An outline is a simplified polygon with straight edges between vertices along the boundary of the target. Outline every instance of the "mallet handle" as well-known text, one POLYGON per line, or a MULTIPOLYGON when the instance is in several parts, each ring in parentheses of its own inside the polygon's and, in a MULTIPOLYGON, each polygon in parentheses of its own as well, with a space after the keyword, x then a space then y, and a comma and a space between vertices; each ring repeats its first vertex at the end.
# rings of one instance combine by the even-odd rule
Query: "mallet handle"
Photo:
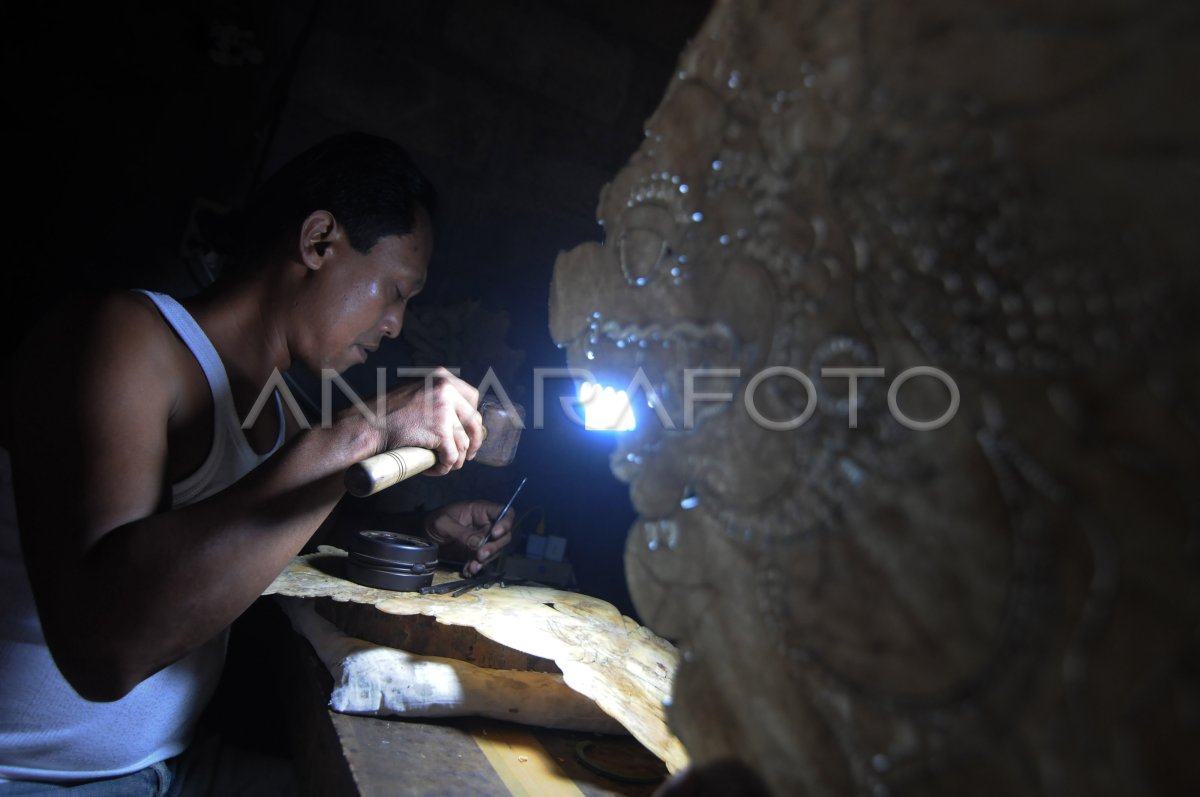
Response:
POLYGON ((426 470, 436 464, 436 455, 432 450, 416 447, 405 447, 392 450, 373 456, 353 465, 346 471, 344 481, 347 489, 354 497, 366 497, 426 470))

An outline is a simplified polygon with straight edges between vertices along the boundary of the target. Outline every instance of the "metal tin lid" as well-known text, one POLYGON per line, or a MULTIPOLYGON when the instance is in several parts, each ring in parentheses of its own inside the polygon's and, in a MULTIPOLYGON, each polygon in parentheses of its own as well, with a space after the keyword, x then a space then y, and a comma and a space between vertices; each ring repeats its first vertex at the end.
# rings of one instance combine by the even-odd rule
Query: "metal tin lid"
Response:
POLYGON ((430 541, 394 532, 379 530, 364 530, 357 532, 351 542, 349 553, 368 557, 386 566, 409 565, 432 563, 437 564, 438 545, 430 541))

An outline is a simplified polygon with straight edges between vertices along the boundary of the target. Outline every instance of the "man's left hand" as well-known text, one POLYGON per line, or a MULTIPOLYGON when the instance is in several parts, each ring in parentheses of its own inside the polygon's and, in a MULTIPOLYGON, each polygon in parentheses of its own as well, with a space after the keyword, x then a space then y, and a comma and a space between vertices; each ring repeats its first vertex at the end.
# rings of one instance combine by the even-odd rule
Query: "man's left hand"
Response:
POLYGON ((477 575, 481 569, 498 555, 503 548, 511 542, 511 531, 513 516, 511 512, 496 525, 488 538, 489 530, 502 509, 500 504, 484 501, 463 501, 449 504, 428 513, 424 521, 424 528, 428 537, 440 546, 453 545, 456 553, 461 552, 466 563, 462 573, 468 577, 477 575))

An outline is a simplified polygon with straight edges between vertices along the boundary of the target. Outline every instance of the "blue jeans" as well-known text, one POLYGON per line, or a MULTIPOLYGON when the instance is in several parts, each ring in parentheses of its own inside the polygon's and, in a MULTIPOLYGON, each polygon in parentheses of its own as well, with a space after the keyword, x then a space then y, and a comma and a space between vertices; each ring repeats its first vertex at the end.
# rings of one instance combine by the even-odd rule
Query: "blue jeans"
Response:
POLYGON ((19 797, 60 794, 64 797, 208 797, 213 794, 222 797, 292 797, 297 794, 291 767, 288 761, 223 744, 218 736, 197 740, 181 755, 124 776, 71 785, 26 781, 0 783, 0 797, 19 797))
POLYGON ((7 797, 58 794, 85 797, 167 797, 174 777, 168 762, 160 762, 128 775, 74 785, 55 784, 29 781, 16 781, 0 784, 0 795, 7 797))

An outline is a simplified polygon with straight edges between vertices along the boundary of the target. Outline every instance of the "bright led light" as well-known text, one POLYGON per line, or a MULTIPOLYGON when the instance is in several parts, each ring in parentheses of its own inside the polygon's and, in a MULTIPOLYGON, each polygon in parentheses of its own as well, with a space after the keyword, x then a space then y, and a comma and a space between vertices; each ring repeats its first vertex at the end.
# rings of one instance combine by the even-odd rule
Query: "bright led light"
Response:
POLYGON ((605 387, 585 381, 579 389, 579 399, 584 411, 585 428, 589 430, 608 431, 625 431, 634 430, 636 423, 628 396, 624 390, 616 390, 611 387, 605 387))

